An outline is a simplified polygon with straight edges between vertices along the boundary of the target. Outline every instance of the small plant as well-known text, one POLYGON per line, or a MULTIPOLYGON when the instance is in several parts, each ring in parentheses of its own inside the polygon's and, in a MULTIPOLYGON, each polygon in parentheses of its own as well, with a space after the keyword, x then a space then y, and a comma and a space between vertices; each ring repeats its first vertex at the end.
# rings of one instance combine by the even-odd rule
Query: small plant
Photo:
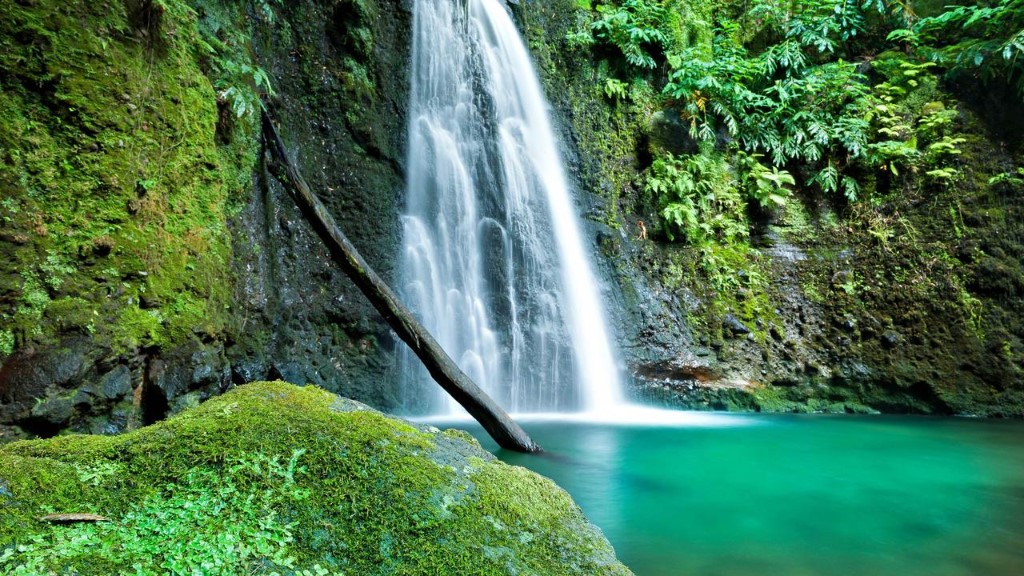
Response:
POLYGON ((53 290, 59 290, 68 276, 72 275, 76 272, 76 268, 68 263, 67 259, 58 254, 52 250, 48 250, 46 259, 39 266, 46 284, 53 290))
POLYGON ((51 301, 50 297, 36 273, 32 271, 26 270, 21 273, 23 282, 22 289, 21 304, 16 308, 15 316, 22 316, 34 321, 38 321, 42 317, 42 313, 51 301))
POLYGON ((0 330, 0 357, 5 357, 10 355, 14 352, 15 341, 14 334, 9 330, 0 330))
POLYGON ((1013 172, 1007 172, 1001 173, 989 179, 988 184, 992 186, 1002 185, 1012 187, 1024 187, 1024 168, 1017 168, 1017 170, 1013 172))
POLYGON ((121 472, 121 468, 116 462, 104 462, 89 466, 76 466, 80 481, 91 486, 99 486, 106 481, 121 472))
POLYGON ((0 218, 4 223, 8 223, 12 221, 14 216, 18 215, 20 211, 18 201, 13 198, 5 198, 0 201, 0 218))
MULTIPOLYGON (((0 554, 0 568, 6 575, 23 576, 56 573, 77 573, 75 567, 132 567, 135 574, 203 574, 212 576, 257 573, 285 573, 323 576, 330 573, 319 566, 300 568, 290 552, 294 525, 281 517, 288 507, 300 505, 310 494, 295 479, 307 471, 298 463, 304 452, 297 449, 288 459, 256 453, 225 463, 221 469, 206 467, 193 468, 177 482, 166 486, 141 502, 130 506, 124 514, 110 522, 53 527, 31 536, 0 554)), ((79 469, 81 482, 100 487, 115 478, 116 464, 79 469)))
POLYGON ((862 287, 861 282, 853 271, 840 273, 840 279, 836 286, 836 287, 849 296, 855 297, 862 287))
POLYGON ((375 89, 374 84, 370 77, 369 73, 361 63, 352 58, 345 58, 342 63, 342 67, 341 78, 343 86, 350 95, 357 99, 364 101, 369 101, 373 99, 375 94, 375 89))
POLYGON ((268 76, 262 68, 245 63, 239 63, 229 61, 225 63, 225 76, 214 82, 217 89, 218 100, 225 102, 235 115, 238 118, 254 114, 262 107, 258 96, 261 91, 269 95, 274 95, 268 76), (250 79, 255 86, 255 90, 245 82, 235 83, 239 78, 244 79, 250 79))
POLYGON ((225 39, 219 38, 220 29, 214 29, 205 32, 197 44, 210 60, 215 77, 214 84, 219 102, 227 106, 234 114, 237 119, 257 113, 261 106, 260 94, 275 95, 268 75, 265 70, 254 63, 247 48, 249 41, 247 37, 237 30, 227 34, 225 39))
POLYGON ((737 165, 741 173, 741 181, 746 185, 749 196, 759 204, 761 208, 783 207, 791 193, 787 186, 792 186, 796 183, 794 178, 787 170, 780 170, 777 166, 767 167, 759 161, 764 156, 760 154, 748 154, 741 152, 737 152, 737 165))
POLYGON ((665 232, 671 241, 677 232, 682 232, 686 240, 692 244, 699 244, 712 240, 730 242, 747 236, 748 230, 745 213, 746 204, 741 194, 733 171, 721 155, 701 154, 679 157, 670 154, 653 162, 645 186, 647 191, 659 198, 662 216, 665 220, 665 232))
POLYGON ((566 40, 567 44, 570 49, 585 49, 594 45, 596 41, 589 29, 566 33, 566 40))
POLYGON ((604 90, 607 97, 612 100, 623 100, 627 98, 627 94, 628 84, 617 79, 613 78, 608 78, 605 83, 604 90))

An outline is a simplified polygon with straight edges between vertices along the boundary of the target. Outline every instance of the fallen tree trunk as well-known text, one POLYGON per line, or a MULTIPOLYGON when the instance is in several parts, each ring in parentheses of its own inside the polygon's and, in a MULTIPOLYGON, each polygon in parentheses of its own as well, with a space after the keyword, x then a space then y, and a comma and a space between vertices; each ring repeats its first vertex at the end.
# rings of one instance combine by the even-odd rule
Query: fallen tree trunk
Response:
POLYGON ((414 351, 435 381, 479 422, 502 448, 523 452, 538 452, 542 450, 517 423, 464 373, 365 261, 339 228, 323 203, 313 194, 288 156, 270 113, 263 109, 262 120, 266 144, 284 173, 275 175, 286 185, 290 184, 294 199, 332 252, 335 261, 362 292, 404 342, 414 351))

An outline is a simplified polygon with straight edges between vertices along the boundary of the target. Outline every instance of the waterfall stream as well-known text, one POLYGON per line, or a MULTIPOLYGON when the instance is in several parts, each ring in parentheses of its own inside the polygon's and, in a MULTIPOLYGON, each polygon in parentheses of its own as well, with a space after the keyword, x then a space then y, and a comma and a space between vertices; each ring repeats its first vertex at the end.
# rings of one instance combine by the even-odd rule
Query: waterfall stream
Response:
MULTIPOLYGON (((580 235, 579 225, 539 82, 526 49, 501 0, 415 0, 406 211, 402 218, 404 238, 400 261, 403 298, 451 356, 473 380, 510 412, 605 410, 620 403, 618 370, 599 295, 599 288, 580 235)), ((403 391, 409 412, 445 413, 456 409, 408 350, 400 363, 403 391)))

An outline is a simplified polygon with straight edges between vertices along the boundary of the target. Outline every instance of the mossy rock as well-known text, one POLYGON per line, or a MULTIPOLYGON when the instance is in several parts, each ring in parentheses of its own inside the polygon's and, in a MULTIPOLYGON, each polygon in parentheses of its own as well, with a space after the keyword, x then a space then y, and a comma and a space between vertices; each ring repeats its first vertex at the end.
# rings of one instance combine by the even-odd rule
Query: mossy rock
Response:
POLYGON ((157 424, 114 437, 73 435, 10 444, 0 449, 0 571, 9 574, 67 573, 84 574, 136 573, 271 574, 629 574, 599 530, 589 523, 567 494, 548 479, 497 460, 466 435, 411 424, 318 389, 276 382, 248 384, 157 424), (41 522, 39 517, 59 513, 97 514, 110 521, 62 524, 41 522))
MULTIPOLYGON (((223 85, 216 91, 212 83, 234 81, 232 94, 256 96, 249 77, 212 73, 210 62, 230 62, 237 70, 252 63, 243 46, 211 54, 210 35, 201 33, 199 13, 180 1, 156 2, 129 0, 75 1, 41 0, 0 3, 0 178, 0 363, 15 350, 58 344, 70 334, 87 334, 100 347, 131 358, 141 346, 171 349, 200 337, 215 337, 228 330, 232 281, 228 264, 232 256, 226 222, 247 195, 258 152, 258 117, 252 111, 236 119, 227 111, 223 85)), ((234 22, 222 23, 234 34, 246 33, 245 11, 237 9, 234 22)))

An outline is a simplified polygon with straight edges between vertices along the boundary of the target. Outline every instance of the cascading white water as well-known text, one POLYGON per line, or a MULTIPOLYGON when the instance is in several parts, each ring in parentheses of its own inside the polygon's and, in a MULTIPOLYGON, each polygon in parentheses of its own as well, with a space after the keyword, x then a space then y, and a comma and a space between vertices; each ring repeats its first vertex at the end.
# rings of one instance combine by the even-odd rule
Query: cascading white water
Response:
MULTIPOLYGON (((512 412, 606 410, 620 403, 618 371, 604 318, 597 284, 580 237, 579 226, 537 76, 518 32, 500 0, 415 0, 406 213, 402 218, 404 239, 401 269, 404 299, 462 369, 504 407, 512 412)), ((407 350, 401 368, 406 398, 423 398, 423 390, 439 389, 407 350)), ((450 411, 456 407, 439 393, 429 396, 427 411, 450 411)))

